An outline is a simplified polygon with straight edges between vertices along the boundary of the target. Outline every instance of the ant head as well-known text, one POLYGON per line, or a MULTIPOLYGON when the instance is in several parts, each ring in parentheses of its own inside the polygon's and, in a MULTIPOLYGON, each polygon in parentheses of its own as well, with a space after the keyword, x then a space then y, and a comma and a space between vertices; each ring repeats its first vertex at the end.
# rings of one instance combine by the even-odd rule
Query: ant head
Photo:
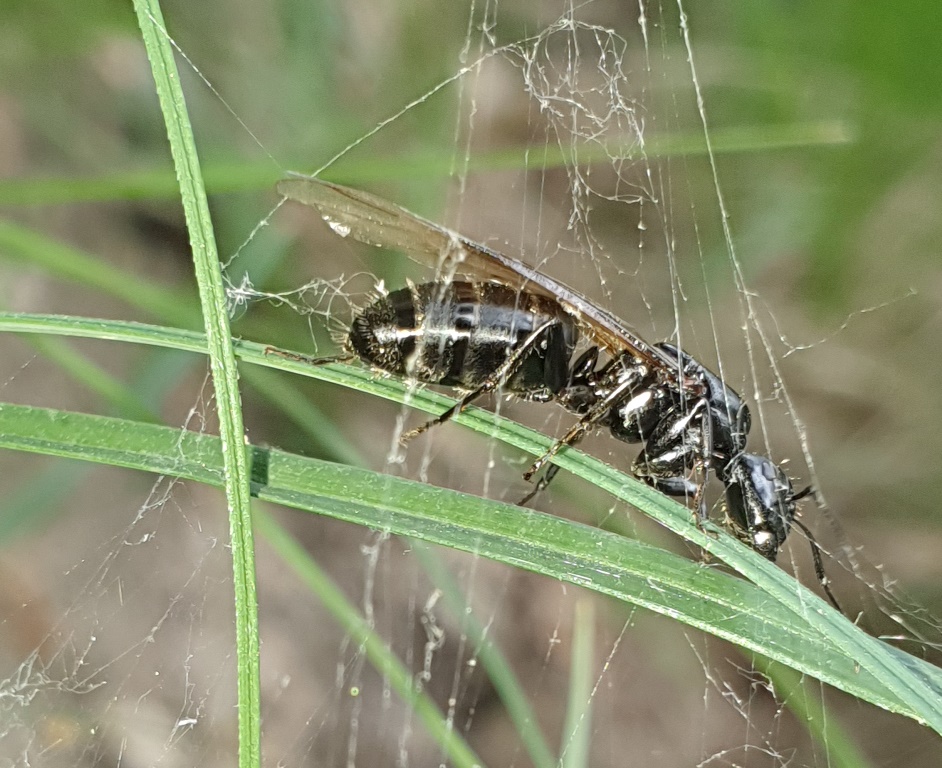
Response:
POLYGON ((792 525, 798 527, 810 543, 816 576, 829 601, 839 612, 844 613, 830 588, 830 583, 825 573, 821 556, 821 548, 808 528, 796 518, 797 502, 809 496, 817 497, 814 487, 809 486, 795 493, 790 480, 783 470, 768 458, 752 454, 739 454, 730 461, 725 480, 728 513, 736 536, 773 562, 786 539, 792 525))
POLYGON ((738 537, 768 559, 773 561, 786 539, 795 514, 796 504, 790 480, 783 470, 766 457, 743 453, 733 458, 726 470, 726 494, 728 513, 738 537))

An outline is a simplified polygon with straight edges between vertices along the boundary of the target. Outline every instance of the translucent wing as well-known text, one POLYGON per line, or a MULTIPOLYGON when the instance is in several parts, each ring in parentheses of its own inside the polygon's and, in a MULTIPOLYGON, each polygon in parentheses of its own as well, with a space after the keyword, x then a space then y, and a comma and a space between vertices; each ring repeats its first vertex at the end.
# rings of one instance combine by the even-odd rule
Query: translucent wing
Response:
POLYGON ((517 260, 473 242, 454 232, 426 220, 396 205, 369 193, 309 177, 294 177, 278 182, 276 189, 282 196, 315 208, 335 233, 370 245, 400 250, 416 261, 434 268, 444 275, 461 274, 480 281, 496 281, 520 290, 549 297, 559 302, 577 321, 594 342, 614 356, 626 352, 669 372, 676 372, 677 362, 642 339, 621 320, 592 303, 578 292, 517 260))

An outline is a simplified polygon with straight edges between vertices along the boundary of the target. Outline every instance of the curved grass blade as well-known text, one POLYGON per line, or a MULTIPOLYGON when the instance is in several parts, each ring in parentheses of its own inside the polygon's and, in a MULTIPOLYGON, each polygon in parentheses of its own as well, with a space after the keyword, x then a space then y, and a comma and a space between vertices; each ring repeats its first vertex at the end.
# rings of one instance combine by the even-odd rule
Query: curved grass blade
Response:
MULTIPOLYGON (((857 694, 886 709, 902 712, 934 727, 942 717, 942 676, 936 668, 869 637, 780 570, 721 531, 714 536, 695 528, 688 510, 599 461, 575 450, 564 450, 557 458, 559 465, 642 510, 672 530, 707 549, 749 577, 761 591, 751 593, 751 602, 758 601, 765 611, 784 610, 789 616, 782 626, 783 631, 800 627, 839 654, 840 658, 853 660, 851 675, 833 674, 836 668, 805 661, 798 666, 794 657, 781 653, 775 638, 764 631, 733 641, 846 690, 855 692, 867 666, 858 661, 879 655, 876 679, 864 686, 871 694, 857 694), (910 692, 912 678, 918 680, 921 690, 910 692), (845 625, 839 632, 830 628, 835 622, 845 625), (895 684, 886 685, 885 676, 893 675, 895 684), (875 690, 881 691, 875 699, 870 697, 875 690)), ((56 333, 149 343, 200 352, 204 350, 201 334, 140 324, 61 317, 0 313, 0 330, 56 333)), ((330 381, 402 403, 408 400, 410 405, 430 413, 440 412, 455 402, 428 390, 413 391, 401 381, 376 377, 368 371, 347 366, 310 366, 266 353, 262 345, 241 341, 235 345, 241 359, 272 367, 292 369, 321 380, 330 381)), ((459 416, 457 421, 536 455, 547 449, 551 439, 487 412, 472 408, 459 416)), ((696 621, 688 622, 725 637, 722 628, 696 621)), ((659 602, 662 612, 682 618, 685 612, 676 612, 659 602)), ((449 546, 461 546, 461 542, 440 541, 449 546)), ((747 586, 738 581, 736 590, 747 586)))
MULTIPOLYGON (((750 583, 630 539, 553 516, 410 481, 270 450, 264 452, 268 460, 267 483, 255 489, 260 498, 397 534, 411 536, 474 553, 606 594, 679 620, 785 664, 886 709, 921 720, 921 714, 910 699, 897 696, 857 661, 861 645, 878 642, 860 632, 851 646, 837 642, 750 583)), ((219 486, 223 485, 218 438, 111 418, 7 405, 0 407, 0 446, 159 472, 219 486)), ((922 677, 942 701, 942 675, 938 669, 894 649, 886 649, 894 664, 922 677)))

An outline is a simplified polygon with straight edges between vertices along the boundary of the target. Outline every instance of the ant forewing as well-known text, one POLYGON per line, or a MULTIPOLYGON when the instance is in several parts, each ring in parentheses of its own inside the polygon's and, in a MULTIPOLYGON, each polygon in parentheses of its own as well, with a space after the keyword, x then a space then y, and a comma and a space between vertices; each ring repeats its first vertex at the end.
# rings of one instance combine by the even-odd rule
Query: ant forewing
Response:
POLYGON ((645 341, 624 322, 592 302, 577 291, 521 262, 420 217, 373 194, 310 177, 292 177, 279 182, 275 189, 284 197, 315 208, 335 233, 373 246, 399 250, 419 263, 431 267, 446 276, 461 274, 478 281, 494 281, 527 293, 542 295, 555 300, 575 318, 584 334, 613 357, 628 354, 662 373, 664 377, 678 383, 682 377, 677 360, 645 341))

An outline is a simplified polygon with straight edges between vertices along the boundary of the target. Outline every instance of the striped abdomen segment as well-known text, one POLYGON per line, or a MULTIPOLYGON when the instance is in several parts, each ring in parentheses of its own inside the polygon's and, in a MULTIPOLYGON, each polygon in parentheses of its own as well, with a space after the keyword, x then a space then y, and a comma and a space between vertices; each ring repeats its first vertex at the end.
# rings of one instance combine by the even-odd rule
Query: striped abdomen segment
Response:
POLYGON ((542 328, 533 345, 521 354, 502 388, 526 399, 548 400, 561 391, 568 382, 569 363, 579 335, 574 320, 559 304, 549 299, 493 283, 450 282, 414 285, 392 292, 362 310, 353 322, 348 341, 350 348, 364 361, 390 373, 426 382, 473 390, 494 376, 511 355, 521 348, 536 330, 542 328))

